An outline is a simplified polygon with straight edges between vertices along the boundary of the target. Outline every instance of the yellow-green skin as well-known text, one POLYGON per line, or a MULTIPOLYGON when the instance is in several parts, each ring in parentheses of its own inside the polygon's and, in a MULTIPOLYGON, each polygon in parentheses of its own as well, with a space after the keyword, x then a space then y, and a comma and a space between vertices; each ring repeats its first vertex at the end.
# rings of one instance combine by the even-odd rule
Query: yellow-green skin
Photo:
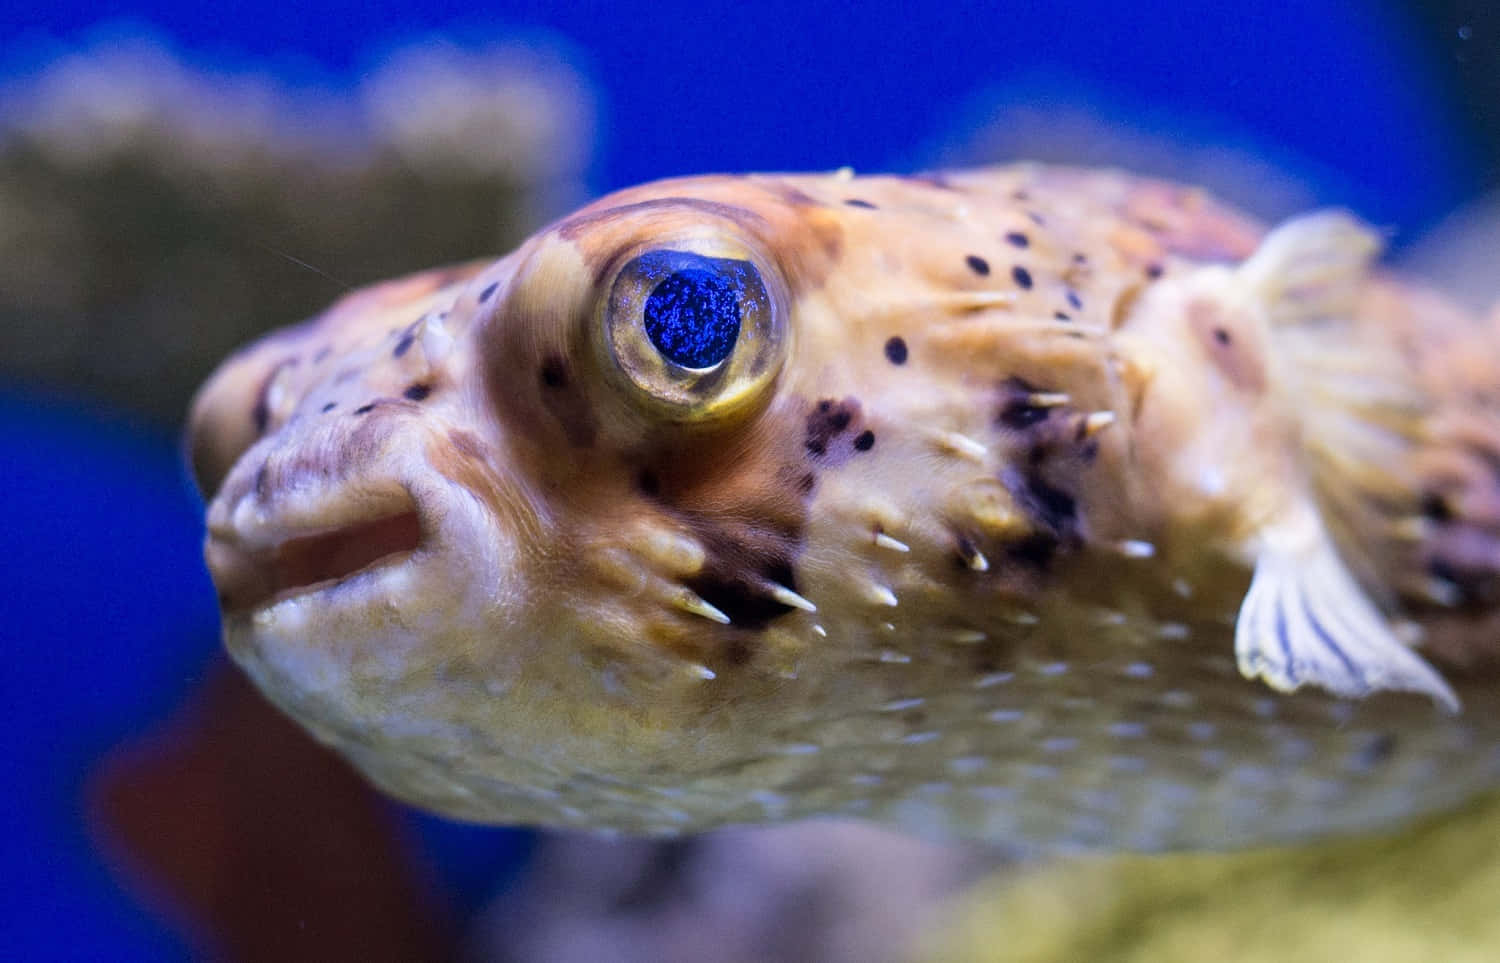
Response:
POLYGON ((1112 173, 1020 166, 924 177, 756 176, 670 180, 607 197, 538 234, 507 258, 374 286, 235 355, 201 391, 192 415, 192 457, 209 502, 207 559, 223 597, 228 649, 273 700, 397 797, 465 819, 655 833, 818 815, 871 817, 921 831, 1042 845, 1221 846, 1373 827, 1461 800, 1500 777, 1500 722, 1493 674, 1500 572, 1500 416, 1479 397, 1500 371, 1494 334, 1426 293, 1356 277, 1336 349, 1285 350, 1273 323, 1287 294, 1234 273, 1261 245, 1261 227, 1193 190, 1112 173), (1311 687, 1280 693, 1236 669, 1234 625, 1263 531, 1299 506, 1322 516, 1348 566, 1463 702, 1455 715, 1410 692, 1340 699, 1311 687), (775 324, 759 332, 769 361, 686 404, 653 398, 644 336, 623 323, 624 360, 608 338, 610 285, 630 256, 661 246, 750 260, 771 292, 775 324), (1317 388, 1317 365, 1353 370, 1356 389, 1317 388))

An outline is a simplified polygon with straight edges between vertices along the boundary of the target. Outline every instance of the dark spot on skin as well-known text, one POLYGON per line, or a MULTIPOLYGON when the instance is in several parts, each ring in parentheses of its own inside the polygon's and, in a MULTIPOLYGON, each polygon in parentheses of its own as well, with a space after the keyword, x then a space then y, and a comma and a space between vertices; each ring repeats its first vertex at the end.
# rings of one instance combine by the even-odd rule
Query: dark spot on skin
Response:
POLYGON ((886 341, 884 348, 885 355, 890 362, 897 365, 903 365, 908 360, 908 346, 901 336, 893 336, 886 341))
POLYGON ((656 498, 660 493, 660 481, 655 472, 648 468, 640 472, 637 479, 637 486, 642 493, 649 497, 656 498))
POLYGON ((1088 259, 1087 255, 1082 252, 1075 252, 1072 257, 1073 262, 1076 264, 1083 264, 1087 263, 1088 259))
POLYGON ((990 272, 990 266, 986 260, 976 255, 970 255, 966 256, 966 263, 971 270, 976 274, 980 276, 987 276, 990 272))
POLYGON ((1029 238, 1024 232, 1008 232, 1005 236, 1006 241, 1014 247, 1024 249, 1029 247, 1029 238))
POLYGON ((1452 510, 1443 495, 1433 492, 1427 492, 1422 496, 1421 507, 1422 514, 1428 519, 1440 523, 1445 523, 1452 520, 1452 510))
POLYGON ((1366 768, 1372 768, 1389 760, 1393 754, 1397 744, 1397 736, 1393 733, 1386 732, 1378 734, 1359 749, 1355 755, 1360 766, 1366 768))
POLYGON ((1431 558, 1427 564, 1427 571, 1433 577, 1451 586, 1457 593, 1454 603, 1457 608, 1468 610, 1486 610, 1496 602, 1495 579, 1496 572, 1493 564, 1479 563, 1439 555, 1431 558))
POLYGON ((1050 412, 1049 408, 1032 404, 1028 400, 1029 396, 1036 391, 1035 387, 1020 378, 1009 378, 1001 388, 1006 396, 996 417, 996 422, 1007 428, 1018 431, 1025 430, 1047 419, 1050 412))
POLYGON ((1007 552, 1018 559, 1047 561, 1064 542, 1071 544, 1079 542, 1079 520, 1075 498, 1045 479, 1039 465, 1008 468, 1001 479, 1020 508, 1035 521, 1039 530, 1006 547, 1007 552))
POLYGON ((1456 582, 1458 574, 1456 568, 1449 562, 1442 558, 1434 558, 1429 561, 1427 566, 1429 574, 1437 578, 1452 582, 1456 582))
POLYGON ((494 282, 485 287, 480 293, 478 297, 478 302, 482 304, 488 301, 494 295, 498 288, 498 282, 494 282))
POLYGON ((1059 310, 1054 312, 1054 319, 1062 321, 1071 321, 1071 316, 1065 312, 1059 310))
POLYGON ((1012 268, 1011 274, 1014 281, 1017 285, 1023 289, 1031 289, 1033 285, 1033 280, 1029 271, 1023 266, 1017 265, 1012 268))
POLYGON ((392 353, 394 358, 399 358, 405 355, 413 345, 415 338, 415 334, 413 330, 409 330, 401 336, 394 348, 392 353))
POLYGON ((331 401, 324 404, 320 409, 323 414, 331 411, 336 407, 337 403, 333 401, 331 401))
POLYGON ((562 359, 555 355, 550 355, 543 360, 540 370, 540 381, 543 386, 550 389, 558 389, 566 386, 568 380, 566 367, 562 359))
POLYGON ((363 415, 368 413, 376 407, 375 401, 356 408, 353 413, 355 415, 363 415))
POLYGON ((1044 218, 1038 213, 1034 211, 1028 211, 1027 214, 1028 218, 1037 226, 1043 226, 1045 222, 1044 218))
POLYGON ((324 346, 315 354, 312 360, 314 364, 320 363, 327 359, 331 354, 333 350, 331 346, 324 346))
POLYGON ((267 500, 270 493, 269 476, 269 462, 263 462, 257 470, 254 481, 254 489, 258 499, 263 502, 267 500))
POLYGON ((1027 484, 1037 508, 1037 515, 1046 526, 1054 531, 1059 532, 1070 530, 1076 526, 1076 501, 1071 495, 1044 482, 1038 478, 1030 478, 1027 484))
POLYGON ((1066 293, 1066 299, 1070 307, 1076 310, 1083 310, 1083 305, 1081 298, 1077 292, 1069 288, 1066 293))
POLYGON ((419 402, 427 398, 431 391, 431 386, 424 384, 412 384, 405 389, 403 393, 403 397, 410 401, 419 402))
POLYGON ((854 443, 854 447, 857 451, 864 452, 871 450, 875 442, 875 436, 873 431, 866 430, 855 438, 854 443))
POLYGON ((857 399, 850 397, 839 401, 821 399, 807 415, 805 427, 804 446, 806 451, 816 457, 827 455, 835 440, 847 432, 861 412, 861 406, 857 399))
POLYGON ((1091 463, 1096 460, 1100 449, 1098 439, 1091 439, 1083 445, 1079 452, 1081 458, 1087 463, 1091 463))
POLYGON ((1240 344, 1232 335, 1232 327, 1221 305, 1205 296, 1191 299, 1185 306, 1185 313, 1191 334, 1200 340, 1205 358, 1231 386, 1240 391, 1258 395, 1266 390, 1268 382, 1267 360, 1254 337, 1240 344))
POLYGON ((1049 532, 1036 532, 1028 535, 1007 544, 1005 548, 1007 557, 1016 562, 1035 568, 1047 568, 1060 546, 1060 538, 1049 532))
POLYGON ((771 597, 762 586, 763 581, 777 583, 796 591, 795 574, 790 564, 780 558, 745 559, 750 565, 729 565, 721 564, 726 557, 748 554, 743 546, 736 546, 721 552, 712 552, 702 573, 684 581, 686 586, 730 618, 730 624, 741 629, 762 630, 775 618, 793 611, 791 607, 771 597), (753 579, 752 573, 761 576, 753 579))
POLYGON ((847 206, 872 210, 878 209, 876 205, 870 202, 861 199, 851 198, 844 201, 847 206))
POLYGON ((1147 266, 1145 270, 1146 276, 1150 279, 1154 280, 1160 278, 1164 272, 1164 266, 1158 263, 1152 263, 1147 266))
POLYGON ((1023 202, 1031 200, 1029 192, 1023 189, 1018 189, 1013 191, 1011 196, 1013 200, 1023 202))
POLYGON ((1048 417, 1049 412, 1047 408, 1028 404, 1023 400, 1014 400, 1003 406, 997 419, 1004 426, 1013 430, 1023 430, 1044 420, 1048 417))

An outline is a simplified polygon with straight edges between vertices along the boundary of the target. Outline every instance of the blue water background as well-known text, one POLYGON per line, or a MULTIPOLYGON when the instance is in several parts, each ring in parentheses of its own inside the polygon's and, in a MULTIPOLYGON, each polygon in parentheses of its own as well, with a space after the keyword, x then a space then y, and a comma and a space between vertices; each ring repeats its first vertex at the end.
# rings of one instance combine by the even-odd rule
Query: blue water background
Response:
MULTIPOLYGON (((14 77, 69 49, 147 28, 204 64, 234 68, 270 64, 291 80, 353 86, 388 50, 434 32, 471 44, 527 38, 563 52, 593 85, 600 117, 591 187, 604 190, 668 174, 745 169, 909 168, 934 162, 982 113, 986 99, 1016 88, 1106 104, 1169 133, 1227 138, 1290 162, 1326 202, 1350 205, 1375 221, 1417 231, 1480 189, 1474 139, 1444 93, 1432 43, 1397 8, 1369 3, 889 3, 493 3, 480 6, 448 0, 304 0, 288 4, 191 4, 159 0, 108 11, 85 0, 59 0, 0 9, 0 66, 14 77)), ((199 560, 199 508, 181 470, 171 429, 89 407, 82 384, 75 399, 0 390, 0 631, 5 634, 0 739, 0 874, 7 882, 0 917, 7 958, 144 960, 182 957, 187 950, 132 902, 103 871, 84 831, 80 810, 85 772, 106 749, 161 718, 200 678, 217 634, 212 592, 199 560)), ((419 834, 465 907, 482 900, 494 861, 507 859, 504 837, 418 819, 419 834)))

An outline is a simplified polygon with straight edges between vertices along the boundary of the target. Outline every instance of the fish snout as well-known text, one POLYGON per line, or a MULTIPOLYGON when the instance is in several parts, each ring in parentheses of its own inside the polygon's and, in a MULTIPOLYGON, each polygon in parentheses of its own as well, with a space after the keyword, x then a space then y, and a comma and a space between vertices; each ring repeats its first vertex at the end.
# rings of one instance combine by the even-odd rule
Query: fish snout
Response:
POLYGON ((353 421, 293 422, 246 448, 218 486, 208 509, 205 558, 226 615, 266 608, 294 596, 309 595, 351 583, 394 563, 436 551, 438 520, 446 514, 443 502, 452 500, 425 460, 426 432, 419 420, 395 406, 371 412, 353 421))

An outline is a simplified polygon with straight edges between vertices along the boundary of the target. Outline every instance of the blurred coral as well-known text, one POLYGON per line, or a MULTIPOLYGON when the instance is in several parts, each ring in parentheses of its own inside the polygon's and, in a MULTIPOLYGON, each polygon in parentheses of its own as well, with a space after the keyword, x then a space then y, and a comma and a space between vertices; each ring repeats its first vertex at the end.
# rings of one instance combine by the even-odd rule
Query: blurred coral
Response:
POLYGON ((1230 853, 1194 853, 1078 859, 1019 876, 1013 872, 973 888, 942 923, 931 930, 919 958, 937 963, 1046 963, 1068 960, 1156 963, 1318 963, 1341 958, 1369 963, 1427 960, 1467 963, 1494 960, 1500 943, 1500 919, 1494 912, 1494 895, 1500 888, 1500 797, 1491 797, 1464 810, 1389 836, 1342 840, 1303 847, 1230 853))
POLYGON ((0 376, 88 396, 174 424, 181 416, 193 388, 229 350, 253 336, 316 311, 346 289, 409 270, 501 252, 580 195, 593 127, 590 94, 573 70, 543 50, 516 45, 475 52, 434 41, 396 51, 352 93, 285 86, 267 73, 214 74, 192 68, 159 44, 140 39, 73 53, 0 91, 0 376))
POLYGON ((472 927, 468 945, 470 959, 538 963, 588 963, 606 959, 623 963, 728 963, 787 960, 857 963, 904 958, 914 941, 964 887, 1003 860, 998 851, 982 846, 929 842, 875 826, 851 822, 813 821, 774 827, 730 829, 671 843, 552 834, 537 849, 529 875, 513 890, 503 893, 472 927))
POLYGON ((121 882, 190 941, 199 957, 232 960, 318 961, 339 959, 414 961, 450 959, 456 940, 456 922, 431 874, 422 870, 393 806, 381 798, 342 761, 265 702, 240 673, 221 663, 206 685, 160 730, 117 748, 92 778, 90 825, 107 862, 121 882))

